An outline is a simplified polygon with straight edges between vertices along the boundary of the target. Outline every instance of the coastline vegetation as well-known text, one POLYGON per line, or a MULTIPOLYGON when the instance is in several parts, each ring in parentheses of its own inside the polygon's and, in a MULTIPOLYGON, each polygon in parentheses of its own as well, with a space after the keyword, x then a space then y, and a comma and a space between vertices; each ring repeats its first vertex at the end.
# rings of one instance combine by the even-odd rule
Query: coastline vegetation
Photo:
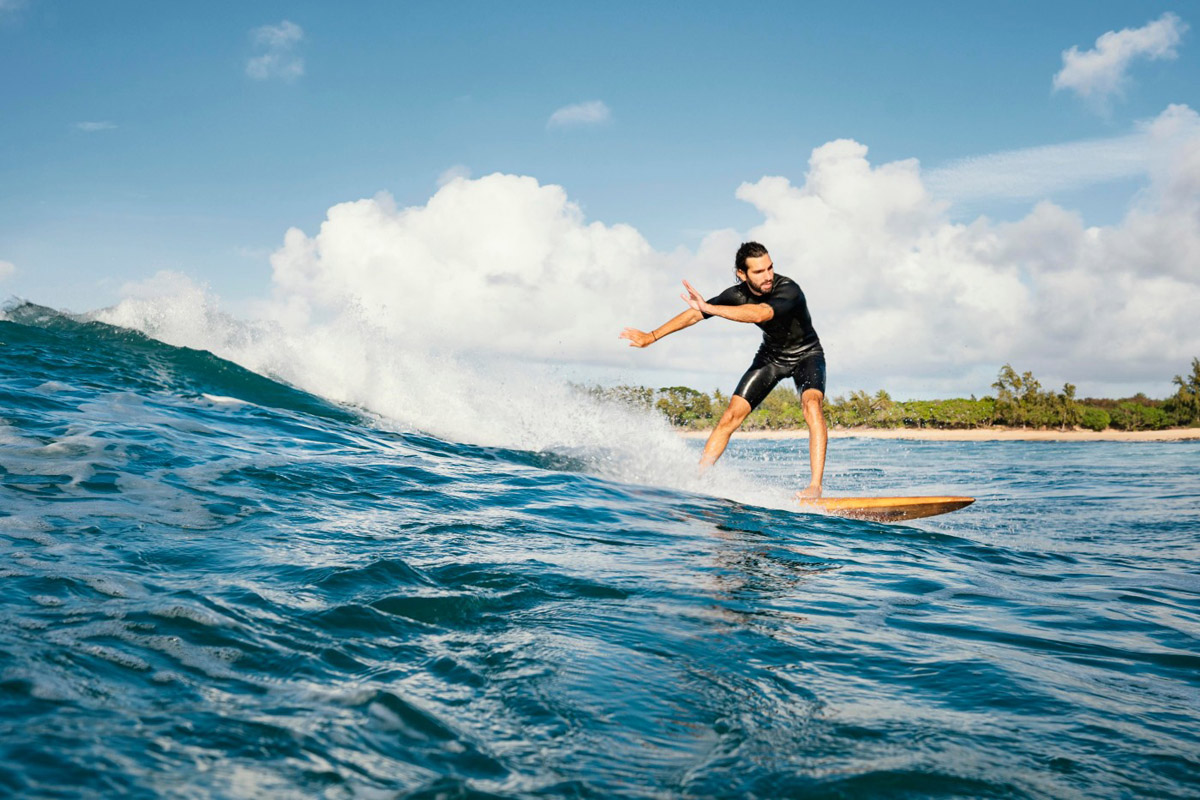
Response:
MULTIPOLYGON (((1011 365, 1004 365, 993 384, 994 396, 930 400, 896 401, 883 389, 873 394, 860 390, 826 400, 825 414, 830 427, 971 429, 1001 426, 1007 427, 1069 430, 1073 429, 1137 431, 1200 426, 1200 358, 1193 358, 1190 375, 1175 375, 1176 394, 1164 399, 1152 399, 1141 393, 1124 399, 1077 398, 1075 386, 1067 382, 1059 391, 1045 390, 1031 372, 1018 373, 1011 365)), ((696 430, 713 428, 730 399, 718 390, 710 395, 686 386, 653 388, 623 385, 609 388, 593 387, 586 391, 603 399, 660 411, 675 427, 696 430)), ((800 398, 792 388, 778 386, 748 418, 743 427, 748 430, 784 430, 805 428, 800 398)))

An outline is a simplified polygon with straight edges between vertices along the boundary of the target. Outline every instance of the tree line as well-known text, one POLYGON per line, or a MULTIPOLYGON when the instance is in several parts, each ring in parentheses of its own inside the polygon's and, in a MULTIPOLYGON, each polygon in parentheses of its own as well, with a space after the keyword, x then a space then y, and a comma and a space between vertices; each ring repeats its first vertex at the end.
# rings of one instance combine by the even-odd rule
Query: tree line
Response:
MULTIPOLYGON (((1091 430, 1153 430, 1200 425, 1200 358, 1193 358, 1191 376, 1175 375, 1176 394, 1164 399, 1152 399, 1140 393, 1125 399, 1077 398, 1075 385, 1067 383, 1059 391, 1045 390, 1031 372, 1020 373, 1006 363, 993 384, 994 396, 931 400, 894 401, 883 389, 873 394, 860 390, 828 400, 824 412, 831 427, 916 428, 964 429, 997 426, 1067 430, 1079 427, 1091 430)), ((710 395, 685 386, 653 388, 623 385, 614 387, 592 387, 586 390, 594 396, 660 412, 676 427, 701 430, 713 427, 730 400, 718 390, 710 395)), ((805 427, 800 398, 794 390, 781 385, 748 417, 743 427, 752 430, 785 430, 805 427)))

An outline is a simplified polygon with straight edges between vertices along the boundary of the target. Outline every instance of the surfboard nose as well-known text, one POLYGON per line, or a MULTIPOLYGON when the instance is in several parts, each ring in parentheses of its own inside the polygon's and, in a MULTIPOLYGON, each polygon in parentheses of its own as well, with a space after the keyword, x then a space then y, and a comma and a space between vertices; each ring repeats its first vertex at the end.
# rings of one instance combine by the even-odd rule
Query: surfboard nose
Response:
POLYGON ((808 507, 835 516, 884 522, 892 522, 927 517, 951 512, 965 507, 975 502, 975 498, 962 496, 919 496, 915 497, 828 497, 800 500, 801 509, 808 507))

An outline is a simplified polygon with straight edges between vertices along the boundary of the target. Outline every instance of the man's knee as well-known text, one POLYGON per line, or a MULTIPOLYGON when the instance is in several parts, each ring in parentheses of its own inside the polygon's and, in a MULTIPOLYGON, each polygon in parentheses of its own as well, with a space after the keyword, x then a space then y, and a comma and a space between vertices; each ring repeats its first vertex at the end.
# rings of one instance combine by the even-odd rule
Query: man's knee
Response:
POLYGON ((824 394, 818 390, 812 389, 808 389, 801 395, 802 407, 805 418, 810 424, 814 424, 818 421, 824 419, 823 404, 824 394))
POLYGON ((729 404, 723 413, 719 424, 723 427, 739 427, 752 410, 750 403, 740 396, 734 395, 729 404))

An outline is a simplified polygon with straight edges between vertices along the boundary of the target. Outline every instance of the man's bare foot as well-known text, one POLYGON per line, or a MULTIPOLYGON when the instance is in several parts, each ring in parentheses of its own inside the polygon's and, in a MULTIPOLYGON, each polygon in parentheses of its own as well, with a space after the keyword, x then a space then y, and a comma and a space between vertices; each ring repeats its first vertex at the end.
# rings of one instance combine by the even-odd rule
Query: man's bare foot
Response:
POLYGON ((803 490, 796 492, 795 499, 799 500, 820 498, 822 494, 822 487, 819 485, 810 485, 803 490))

